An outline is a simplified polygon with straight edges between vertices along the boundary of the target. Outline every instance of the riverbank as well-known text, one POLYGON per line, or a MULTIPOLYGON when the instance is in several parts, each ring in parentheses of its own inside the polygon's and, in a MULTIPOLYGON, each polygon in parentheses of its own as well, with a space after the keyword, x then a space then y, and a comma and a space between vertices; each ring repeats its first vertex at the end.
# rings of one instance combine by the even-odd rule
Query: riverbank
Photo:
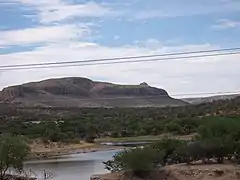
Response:
POLYGON ((123 147, 110 146, 98 144, 94 144, 83 142, 81 142, 73 144, 53 143, 46 145, 42 144, 44 143, 37 142, 35 142, 31 144, 31 151, 28 158, 30 160, 40 160, 44 159, 55 158, 59 156, 67 155, 72 154, 87 153, 101 151, 106 151, 113 150, 122 149, 123 147))
POLYGON ((36 178, 31 178, 19 176, 13 175, 5 175, 4 178, 4 180, 36 180, 36 178))
MULTIPOLYGON (((195 165, 177 164, 179 165, 175 165, 167 166, 159 170, 154 171, 150 176, 149 179, 154 180, 166 179, 169 180, 194 180, 198 179, 203 180, 239 180, 240 178, 240 167, 232 164, 211 164, 207 165, 203 164, 199 165, 195 165)), ((141 180, 128 174, 118 173, 109 173, 111 174, 99 175, 94 175, 89 179, 94 180, 121 180, 125 179, 132 180, 141 180)))
MULTIPOLYGON (((157 136, 141 136, 135 137, 113 138, 103 138, 97 139, 96 138, 95 143, 87 143, 83 141, 79 141, 79 143, 66 144, 62 143, 54 143, 52 142, 48 144, 44 144, 41 140, 37 140, 31 143, 30 148, 31 146, 31 151, 29 155, 29 159, 35 160, 42 159, 54 158, 60 156, 72 154, 87 153, 91 152, 104 151, 122 149, 121 143, 134 142, 152 142, 157 141, 167 135, 159 135, 157 136), (108 145, 109 142, 115 143, 117 142, 121 144, 117 146, 112 145, 108 145)), ((189 140, 194 136, 192 135, 176 136, 172 135, 168 135, 168 137, 173 138, 175 138, 185 140, 189 140)))
POLYGON ((96 139, 96 142, 100 143, 107 142, 152 142, 157 141, 161 139, 166 136, 168 136, 170 138, 175 138, 183 140, 191 140, 191 138, 195 135, 193 134, 189 135, 175 136, 177 135, 167 134, 162 134, 164 135, 150 136, 144 136, 128 137, 112 138, 111 137, 103 138, 96 139))

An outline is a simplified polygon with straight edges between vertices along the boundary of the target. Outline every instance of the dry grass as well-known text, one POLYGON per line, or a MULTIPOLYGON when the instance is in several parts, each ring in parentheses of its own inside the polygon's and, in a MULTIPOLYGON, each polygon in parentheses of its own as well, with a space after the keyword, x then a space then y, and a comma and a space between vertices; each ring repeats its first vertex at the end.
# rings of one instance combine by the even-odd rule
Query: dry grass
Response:
POLYGON ((73 144, 52 143, 46 146, 43 143, 39 142, 33 142, 31 145, 31 152, 28 157, 28 159, 34 160, 35 159, 44 159, 55 158, 58 156, 73 154, 86 153, 91 152, 102 151, 111 150, 115 150, 120 148, 122 147, 106 146, 97 144, 93 144, 84 142, 81 141, 81 142, 73 144))
MULTIPOLYGON (((201 165, 191 165, 191 166, 183 164, 177 164, 179 165, 174 165, 168 166, 164 168, 161 170, 157 170, 152 173, 147 179, 148 180, 239 180, 240 174, 240 170, 239 166, 236 166, 232 164, 223 164, 201 165)), ((103 176, 102 176, 101 180, 141 180, 128 174, 118 173, 110 173, 112 174, 107 174, 103 176)))
POLYGON ((33 142, 31 145, 31 152, 34 153, 52 152, 59 151, 68 151, 80 149, 96 147, 96 145, 95 144, 87 143, 82 141, 76 144, 72 144, 54 143, 50 143, 47 145, 39 141, 37 142, 33 142))
POLYGON ((128 137, 112 138, 110 137, 97 139, 96 141, 99 142, 131 142, 142 141, 146 142, 151 141, 156 141, 160 140, 164 137, 166 136, 171 138, 175 138, 183 140, 191 140, 194 135, 194 134, 189 135, 185 135, 179 136, 168 134, 162 134, 164 135, 150 136, 152 135, 148 136, 144 136, 128 137))

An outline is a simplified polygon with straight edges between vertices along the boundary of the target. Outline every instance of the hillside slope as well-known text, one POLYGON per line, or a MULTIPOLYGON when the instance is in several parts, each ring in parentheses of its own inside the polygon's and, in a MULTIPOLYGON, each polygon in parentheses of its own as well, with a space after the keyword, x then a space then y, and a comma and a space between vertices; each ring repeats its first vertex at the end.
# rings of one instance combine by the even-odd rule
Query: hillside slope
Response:
POLYGON ((220 100, 230 100, 240 96, 240 94, 233 94, 231 95, 223 95, 211 96, 207 97, 191 98, 183 98, 182 100, 187 102, 191 104, 195 104, 208 103, 220 100))
POLYGON ((93 81, 86 78, 76 77, 71 78, 51 79, 38 82, 29 83, 21 85, 8 87, 3 89, 0 93, 0 103, 6 103, 17 104, 23 106, 30 107, 34 107, 38 106, 43 107, 152 107, 173 106, 186 105, 187 103, 181 100, 171 98, 165 90, 149 86, 145 83, 138 85, 121 85, 104 82, 93 81))

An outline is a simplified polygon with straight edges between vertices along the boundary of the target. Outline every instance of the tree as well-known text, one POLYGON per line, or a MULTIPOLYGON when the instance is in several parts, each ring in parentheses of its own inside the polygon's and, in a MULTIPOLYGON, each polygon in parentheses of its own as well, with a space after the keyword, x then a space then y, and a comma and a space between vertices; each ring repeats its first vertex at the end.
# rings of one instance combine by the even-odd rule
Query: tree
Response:
POLYGON ((172 122, 167 123, 165 126, 165 130, 166 132, 177 133, 181 130, 182 127, 178 124, 177 123, 172 121, 172 122))
POLYGON ((91 127, 90 125, 87 129, 86 138, 85 136, 85 141, 88 143, 94 143, 94 141, 97 135, 97 128, 96 127, 91 125, 91 127))
POLYGON ((209 158, 209 156, 206 152, 207 147, 203 145, 200 141, 193 141, 195 142, 191 142, 187 144, 185 154, 186 152, 187 161, 185 161, 189 164, 194 161, 196 161, 201 160, 205 162, 205 158, 209 159, 210 157, 211 159, 211 155, 209 158))
POLYGON ((23 161, 27 159, 26 158, 28 154, 30 149, 26 141, 23 137, 19 136, 16 136, 4 135, 0 137, 0 180, 3 180, 7 172, 10 168, 17 169, 15 170, 21 171, 23 167, 23 161))
POLYGON ((53 142, 58 142, 62 140, 62 134, 60 128, 56 127, 52 128, 46 127, 45 131, 42 136, 42 138, 44 142, 48 142, 49 140, 53 142))
POLYGON ((105 162, 104 161, 105 167, 105 168, 113 172, 117 172, 121 171, 126 173, 130 172, 139 177, 144 177, 148 175, 151 171, 153 171, 157 164, 155 163, 158 154, 155 150, 149 147, 144 147, 146 148, 142 148, 126 149, 124 150, 115 155, 112 160, 105 162))
POLYGON ((186 142, 182 141, 182 140, 166 138, 163 138, 163 139, 153 144, 152 143, 152 148, 161 154, 161 155, 164 154, 164 156, 160 158, 161 159, 157 162, 163 166, 164 166, 168 164, 173 164, 177 162, 175 161, 179 161, 181 160, 177 157, 180 157, 180 152, 182 153, 183 150, 181 149, 185 148, 186 142))

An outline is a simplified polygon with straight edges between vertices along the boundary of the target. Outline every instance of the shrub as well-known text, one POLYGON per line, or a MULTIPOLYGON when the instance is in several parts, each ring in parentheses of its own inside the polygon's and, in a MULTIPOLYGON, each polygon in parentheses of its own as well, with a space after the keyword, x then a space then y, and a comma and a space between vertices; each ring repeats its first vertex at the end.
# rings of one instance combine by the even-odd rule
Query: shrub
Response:
POLYGON ((6 177, 5 176, 9 169, 13 169, 21 171, 23 167, 23 161, 26 160, 28 154, 30 150, 25 138, 18 136, 16 136, 4 135, 0 137, 0 179, 2 180, 6 177))
POLYGON ((165 125, 165 132, 169 132, 173 133, 178 134, 181 129, 181 126, 175 122, 173 121, 170 122, 165 125))
POLYGON ((112 161, 110 161, 104 162, 106 170, 107 169, 113 171, 117 171, 130 172, 139 177, 144 177, 148 175, 156 166, 156 159, 158 154, 157 154, 155 150, 149 147, 144 147, 146 148, 141 148, 127 149, 123 151, 120 152, 114 156, 112 161))
POLYGON ((158 158, 158 163, 164 166, 167 164, 174 164, 182 161, 183 154, 185 150, 185 144, 187 143, 181 140, 166 138, 165 138, 160 141, 155 143, 151 146, 155 151, 159 153, 158 158))

